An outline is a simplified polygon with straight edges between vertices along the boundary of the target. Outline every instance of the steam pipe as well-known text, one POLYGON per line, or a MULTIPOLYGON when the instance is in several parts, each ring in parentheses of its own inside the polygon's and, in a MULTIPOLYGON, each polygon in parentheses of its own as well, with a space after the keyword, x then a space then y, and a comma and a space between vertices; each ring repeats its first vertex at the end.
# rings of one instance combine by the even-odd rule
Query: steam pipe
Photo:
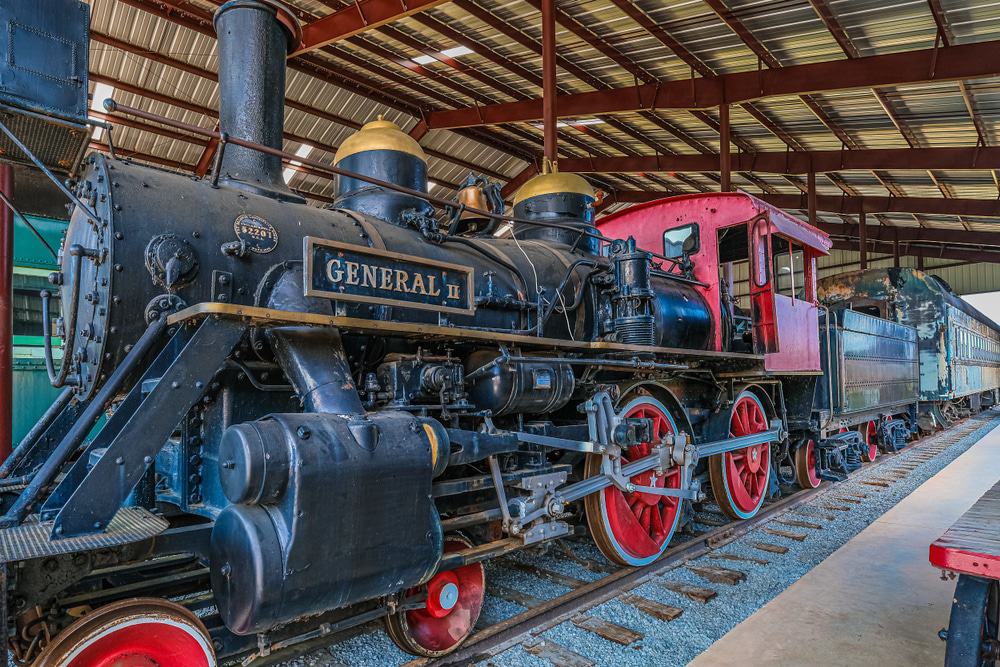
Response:
POLYGON ((92 249, 85 248, 77 243, 68 248, 71 256, 71 292, 69 296, 69 308, 64 328, 63 355, 58 373, 55 369, 52 344, 52 337, 50 321, 50 293, 47 289, 40 292, 42 309, 44 354, 48 377, 53 387, 59 388, 67 384, 74 385, 79 384, 79 378, 71 381, 67 377, 70 369, 70 359, 75 342, 79 295, 82 257, 95 258, 98 253, 92 249))
MULTIPOLYGON (((290 326, 272 328, 266 333, 276 360, 303 403, 304 411, 309 412, 361 415, 365 413, 348 363, 339 332, 336 328, 326 327, 290 326)), ((302 268, 288 269, 277 281, 268 299, 267 306, 274 309, 331 315, 329 301, 303 297, 302 268)))

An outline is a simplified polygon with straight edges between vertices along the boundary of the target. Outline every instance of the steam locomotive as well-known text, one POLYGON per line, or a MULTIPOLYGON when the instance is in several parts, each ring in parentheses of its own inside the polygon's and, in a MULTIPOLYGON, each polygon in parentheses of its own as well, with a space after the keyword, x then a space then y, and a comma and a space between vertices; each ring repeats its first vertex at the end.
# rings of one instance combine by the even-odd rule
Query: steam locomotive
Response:
MULTIPOLYGON (((471 634, 484 599, 486 559, 587 530, 608 560, 631 567, 658 559, 697 503, 713 501, 731 518, 752 518, 784 482, 813 487, 905 442, 916 429, 915 401, 837 401, 821 379, 835 353, 832 341, 870 330, 822 311, 816 300, 816 260, 831 247, 825 234, 747 195, 730 193, 671 198, 594 222, 594 192, 585 179, 551 170, 526 183, 515 197, 513 222, 475 206, 442 220, 427 201, 426 157, 418 143, 384 118, 370 122, 338 148, 337 202, 324 210, 308 206, 280 178, 285 61, 300 39, 295 16, 274 0, 230 0, 215 12, 220 61, 220 128, 242 143, 225 143, 213 178, 201 179, 96 154, 88 157, 72 191, 78 202, 64 240, 60 270, 50 277, 62 298, 55 332, 46 329, 48 371, 61 396, 0 468, 3 621, 15 659, 23 664, 73 666, 108 664, 126 653, 163 666, 211 665, 224 656, 269 650, 383 617, 393 641, 410 653, 434 657, 450 653, 471 634), (749 282, 749 305, 739 306, 735 286, 741 269, 749 282), (52 335, 62 335, 65 353, 57 363, 50 348, 52 335), (846 428, 875 423, 871 435, 846 428)), ((896 354, 914 355, 912 327, 862 314, 895 327, 896 354)), ((486 201, 475 183, 463 197, 486 201)))

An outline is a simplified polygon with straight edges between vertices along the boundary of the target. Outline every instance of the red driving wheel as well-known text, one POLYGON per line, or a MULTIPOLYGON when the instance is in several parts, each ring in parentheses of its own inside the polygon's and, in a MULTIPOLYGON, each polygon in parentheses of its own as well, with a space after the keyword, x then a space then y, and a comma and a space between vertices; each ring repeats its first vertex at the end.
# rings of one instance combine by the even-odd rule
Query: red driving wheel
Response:
MULTIPOLYGON (((640 566, 652 562, 664 552, 676 528, 680 515, 680 499, 647 492, 625 492, 611 485, 599 492, 586 497, 584 502, 589 530, 601 552, 611 561, 624 566, 640 566)), ((640 396, 629 401, 623 410, 623 417, 649 419, 652 423, 652 440, 625 448, 621 456, 623 465, 649 455, 664 436, 676 432, 675 423, 664 405, 652 397, 640 396)), ((630 482, 636 486, 679 489, 681 484, 681 469, 675 466, 658 475, 654 469, 630 478, 630 482)), ((600 474, 602 456, 590 454, 585 461, 585 479, 600 474)))
MULTIPOLYGON (((725 514, 735 519, 746 519, 755 515, 760 509, 767 494, 771 464, 769 442, 758 445, 754 445, 710 457, 708 466, 713 493, 716 501, 725 514)), ((745 436, 767 430, 769 425, 763 405, 754 393, 745 390, 738 395, 731 411, 730 430, 731 437, 745 436)))
POLYGON ((815 443, 813 439, 809 438, 800 443, 795 452, 794 458, 796 481, 801 488, 808 489, 818 487, 821 481, 817 472, 817 459, 815 443))
POLYGON ((878 421, 872 420, 858 426, 858 430, 864 441, 861 452, 862 460, 866 462, 870 462, 875 460, 879 454, 877 429, 878 425, 878 421))
MULTIPOLYGON (((386 617, 386 629, 391 639, 403 650, 416 655, 431 657, 440 657, 456 649, 472 632, 480 614, 485 595, 485 575, 482 563, 476 563, 437 573, 425 584, 427 599, 425 608, 400 611, 386 617)), ((463 536, 450 535, 445 538, 444 552, 448 553, 471 548, 473 544, 463 536)), ((415 593, 415 589, 407 592, 415 593)))
POLYGON ((193 613, 181 606, 163 599, 143 598, 124 600, 107 605, 87 614, 73 623, 57 636, 39 657, 33 667, 215 667, 216 660, 210 635, 201 622, 193 613))

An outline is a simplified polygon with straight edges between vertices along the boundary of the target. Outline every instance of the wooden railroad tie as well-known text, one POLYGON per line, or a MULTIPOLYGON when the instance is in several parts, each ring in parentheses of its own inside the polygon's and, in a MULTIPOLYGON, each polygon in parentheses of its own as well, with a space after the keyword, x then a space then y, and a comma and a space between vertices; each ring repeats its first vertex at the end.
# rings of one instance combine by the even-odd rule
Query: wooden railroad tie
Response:
POLYGON ((766 527, 762 530, 769 534, 801 542, 807 538, 807 534, 797 533, 792 531, 788 531, 766 527))
POLYGON ((565 542, 565 540, 556 540, 556 543, 562 552, 571 560, 579 564, 585 569, 594 572, 606 574, 610 574, 620 569, 608 563, 603 563, 579 556, 565 542))
POLYGON ((746 556, 722 552, 714 551, 705 555, 706 558, 723 560, 751 562, 760 565, 768 565, 770 561, 752 556, 746 556))
POLYGON ((722 567, 702 566, 688 565, 687 569, 701 577, 711 582, 732 585, 737 584, 746 580, 746 574, 741 571, 722 567))
POLYGON ((806 521, 791 519, 776 519, 775 522, 784 525, 795 527, 818 530, 823 529, 822 525, 806 521))
POLYGON ((863 499, 868 497, 868 494, 862 492, 850 491, 843 491, 844 495, 853 496, 851 497, 859 498, 863 499))
POLYGON ((712 515, 703 515, 696 515, 694 519, 695 522, 710 526, 721 527, 730 523, 720 516, 712 515))
POLYGON ((767 542, 751 542, 749 546, 768 552, 778 554, 785 554, 789 551, 788 547, 767 542))
POLYGON ((657 582, 661 587, 699 602, 706 603, 716 596, 717 592, 711 589, 680 582, 662 580, 657 582))
POLYGON ((888 487, 893 483, 882 480, 862 480, 861 483, 866 485, 884 488, 888 487))
POLYGON ((597 617, 584 614, 581 614, 572 618, 573 624, 577 627, 597 635, 607 640, 626 646, 644 638, 643 634, 631 629, 605 620, 597 617))
POLYGON ((846 512, 851 511, 852 508, 847 506, 831 504, 827 503, 822 505, 824 508, 837 511, 846 512))
POLYGON ((587 658, 548 639, 534 638, 521 643, 524 650, 534 656, 547 660, 555 667, 592 667, 595 663, 587 658))
POLYGON ((503 566, 511 568, 560 585, 572 589, 580 588, 588 582, 579 578, 546 569, 538 566, 511 560, 503 561, 503 566))
POLYGON ((491 583, 487 590, 487 594, 497 597, 525 608, 529 609, 539 606, 545 601, 529 594, 494 583, 491 583))
POLYGON ((862 504, 861 500, 855 498, 839 497, 832 497, 832 501, 833 500, 850 503, 855 505, 862 504))
POLYGON ((838 518, 834 515, 820 512, 810 508, 800 508, 795 511, 796 514, 817 518, 826 521, 833 521, 838 518))
POLYGON ((668 622, 677 618, 682 615, 683 610, 679 608, 663 604, 659 602, 634 594, 626 594, 619 597, 618 600, 623 603, 634 607, 643 613, 662 621, 668 622))

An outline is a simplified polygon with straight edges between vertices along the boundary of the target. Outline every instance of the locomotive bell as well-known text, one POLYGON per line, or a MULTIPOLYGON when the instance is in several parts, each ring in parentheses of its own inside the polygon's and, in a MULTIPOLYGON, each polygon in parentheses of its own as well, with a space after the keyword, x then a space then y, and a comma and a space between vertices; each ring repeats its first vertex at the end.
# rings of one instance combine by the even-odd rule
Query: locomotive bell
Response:
MULTIPOLYGON (((400 129, 396 124, 380 116, 377 120, 368 123, 341 144, 334 158, 335 166, 424 193, 427 193, 427 176, 426 155, 418 142, 400 129)), ((339 176, 337 180, 337 195, 334 207, 373 216, 395 224, 401 224, 404 212, 433 216, 433 208, 421 198, 385 189, 354 178, 339 176)))
POLYGON ((581 238, 580 231, 597 233, 593 222, 596 197, 593 188, 585 179, 576 174, 559 172, 553 168, 550 172, 546 163, 545 171, 531 179, 518 190, 514 197, 514 217, 540 222, 558 223, 561 227, 545 227, 521 223, 515 225, 515 233, 519 239, 533 239, 570 245, 578 249, 596 254, 598 250, 598 239, 591 237, 581 238))

